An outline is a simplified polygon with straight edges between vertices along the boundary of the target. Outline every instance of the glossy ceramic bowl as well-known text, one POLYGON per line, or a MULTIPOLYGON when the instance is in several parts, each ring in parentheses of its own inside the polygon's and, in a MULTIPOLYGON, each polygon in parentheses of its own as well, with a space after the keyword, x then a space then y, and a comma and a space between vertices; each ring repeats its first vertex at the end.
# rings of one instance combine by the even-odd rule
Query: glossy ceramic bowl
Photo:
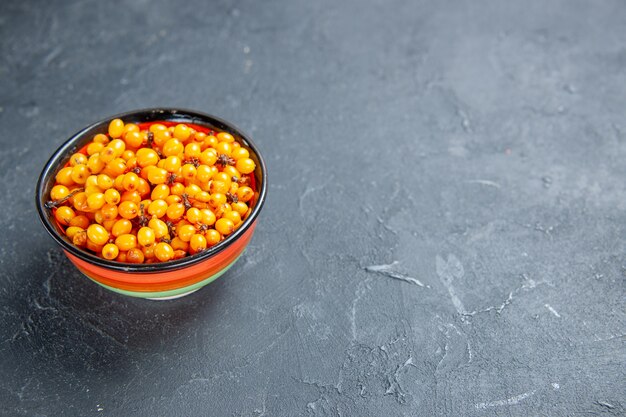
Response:
POLYGON ((267 188, 265 163, 257 148, 248 136, 231 123, 210 115, 190 110, 165 108, 157 108, 133 111, 112 116, 89 126, 76 133, 57 150, 46 164, 39 178, 36 190, 36 204, 41 221, 48 232, 62 248, 69 259, 84 275, 100 285, 115 292, 131 296, 152 299, 169 299, 186 295, 213 281, 226 272, 241 255, 252 237, 258 216, 264 202, 267 188), (71 155, 84 147, 98 133, 106 133, 110 120, 120 118, 126 123, 144 124, 154 122, 188 123, 200 130, 216 129, 232 134, 238 142, 250 152, 250 156, 257 164, 252 176, 253 187, 255 194, 249 215, 238 229, 221 242, 197 254, 180 259, 162 263, 140 264, 121 263, 104 259, 73 245, 67 238, 53 216, 53 210, 45 206, 49 193, 54 184, 56 173, 67 164, 71 155))

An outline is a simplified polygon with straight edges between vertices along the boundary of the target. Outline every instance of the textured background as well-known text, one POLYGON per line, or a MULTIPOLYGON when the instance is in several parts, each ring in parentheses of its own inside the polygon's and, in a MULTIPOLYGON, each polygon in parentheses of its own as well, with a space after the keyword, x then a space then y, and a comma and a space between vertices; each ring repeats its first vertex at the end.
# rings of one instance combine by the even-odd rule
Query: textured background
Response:
POLYGON ((0 213, 0 414, 4 416, 423 416, 625 415, 626 411, 626 299, 625 295, 626 177, 626 5, 618 0, 578 1, 326 1, 108 2, 91 0, 82 2, 0 2, 0 153, 2 209, 0 213), (229 119, 250 132, 264 153, 269 167, 269 196, 253 242, 241 261, 222 279, 187 298, 166 303, 135 300, 104 291, 79 275, 39 225, 33 203, 34 184, 47 157, 68 137, 83 126, 114 113, 151 106, 179 106, 201 110, 229 119))

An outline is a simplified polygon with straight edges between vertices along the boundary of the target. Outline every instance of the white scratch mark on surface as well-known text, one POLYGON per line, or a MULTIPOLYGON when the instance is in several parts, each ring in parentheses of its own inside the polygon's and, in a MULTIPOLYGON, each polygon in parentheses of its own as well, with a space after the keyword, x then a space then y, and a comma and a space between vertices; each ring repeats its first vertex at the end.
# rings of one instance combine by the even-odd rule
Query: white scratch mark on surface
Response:
POLYGON ((357 290, 355 292, 355 297, 353 300, 351 308, 351 314, 350 318, 351 326, 351 331, 353 340, 356 340, 357 336, 356 315, 357 304, 361 299, 365 293, 367 288, 368 290, 369 288, 368 284, 370 279, 367 279, 361 283, 357 286, 357 290))
POLYGON ((561 318, 561 316, 553 307, 548 304, 543 305, 555 316, 558 318, 561 318))
POLYGON ((453 279, 461 279, 464 275, 464 269, 461 263, 455 255, 451 254, 446 261, 439 255, 436 256, 436 272, 442 283, 446 288, 450 296, 452 303, 459 314, 464 315, 465 313, 465 309, 452 284, 453 279))
POLYGON ((390 264, 380 265, 376 265, 368 266, 364 268, 367 272, 377 273, 390 278, 399 280, 416 285, 421 287, 430 288, 430 286, 424 284, 419 280, 415 278, 409 276, 405 274, 393 271, 394 266, 398 265, 399 261, 395 261, 390 264))
POLYGON ((499 183, 490 180, 480 179, 472 179, 465 182, 469 183, 478 184, 489 186, 499 189, 502 187, 499 183))
POLYGON ((534 395, 535 391, 531 391, 529 392, 523 393, 513 397, 503 400, 499 400, 475 404, 476 409, 486 409, 491 407, 495 407, 511 405, 516 405, 521 401, 533 395, 534 395))
POLYGON ((560 389, 560 385, 558 383, 554 382, 552 383, 551 384, 554 390, 558 390, 560 389))

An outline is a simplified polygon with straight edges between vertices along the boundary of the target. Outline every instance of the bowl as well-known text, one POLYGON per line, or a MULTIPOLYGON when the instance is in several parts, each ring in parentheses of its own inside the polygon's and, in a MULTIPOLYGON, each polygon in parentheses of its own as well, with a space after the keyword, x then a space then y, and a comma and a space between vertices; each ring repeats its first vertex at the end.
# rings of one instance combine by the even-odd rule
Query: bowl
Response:
POLYGON ((36 204, 40 219, 47 231, 60 246, 68 258, 82 274, 103 287, 118 293, 135 297, 160 300, 175 298, 189 294, 212 282, 226 272, 241 256, 251 239, 256 225, 257 219, 265 200, 267 189, 266 167, 260 152, 249 136, 231 123, 211 115, 192 110, 168 108, 152 108, 132 111, 112 116, 88 126, 71 136, 50 158, 41 172, 36 189, 36 204), (256 165, 252 180, 255 193, 250 213, 237 230, 217 244, 198 253, 179 259, 161 263, 133 264, 107 260, 74 246, 64 234, 62 229, 53 216, 53 210, 46 206, 50 190, 54 185, 56 173, 67 164, 71 155, 79 150, 92 140, 95 134, 107 132, 109 122, 114 119, 121 119, 126 123, 140 124, 154 122, 183 123, 191 124, 201 130, 217 129, 232 134, 239 143, 248 150, 256 165))

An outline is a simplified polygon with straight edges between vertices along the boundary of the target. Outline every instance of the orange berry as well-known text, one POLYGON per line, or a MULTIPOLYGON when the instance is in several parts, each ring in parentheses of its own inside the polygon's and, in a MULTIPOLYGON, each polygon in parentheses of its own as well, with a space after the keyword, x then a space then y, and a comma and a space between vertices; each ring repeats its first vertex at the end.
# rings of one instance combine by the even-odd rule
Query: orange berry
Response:
POLYGON ((233 221, 227 218, 222 218, 218 219, 215 224, 215 229, 223 235, 227 235, 233 232, 235 228, 235 225, 233 221))
POLYGON ((113 119, 109 124, 108 129, 108 133, 111 138, 118 138, 122 136, 124 129, 124 123, 122 120, 118 119, 113 119))
POLYGON ((132 219, 136 217, 139 213, 139 209, 136 203, 132 201, 122 201, 118 207, 118 211, 120 216, 126 219, 132 219))
POLYGON ((123 234, 116 237, 115 243, 119 249, 123 251, 127 251, 137 246, 137 237, 133 234, 123 234))
POLYGON ((110 243, 103 246, 101 254, 102 254, 103 258, 110 260, 112 260, 118 257, 119 253, 119 249, 114 243, 110 243))
POLYGON ((109 238, 109 232, 102 226, 98 224, 91 224, 87 229, 87 236, 89 240, 97 245, 102 245, 106 244, 109 238))
POLYGON ((168 243, 161 242, 156 245, 154 252, 155 256, 159 261, 164 262, 170 260, 174 257, 174 250, 168 243))

